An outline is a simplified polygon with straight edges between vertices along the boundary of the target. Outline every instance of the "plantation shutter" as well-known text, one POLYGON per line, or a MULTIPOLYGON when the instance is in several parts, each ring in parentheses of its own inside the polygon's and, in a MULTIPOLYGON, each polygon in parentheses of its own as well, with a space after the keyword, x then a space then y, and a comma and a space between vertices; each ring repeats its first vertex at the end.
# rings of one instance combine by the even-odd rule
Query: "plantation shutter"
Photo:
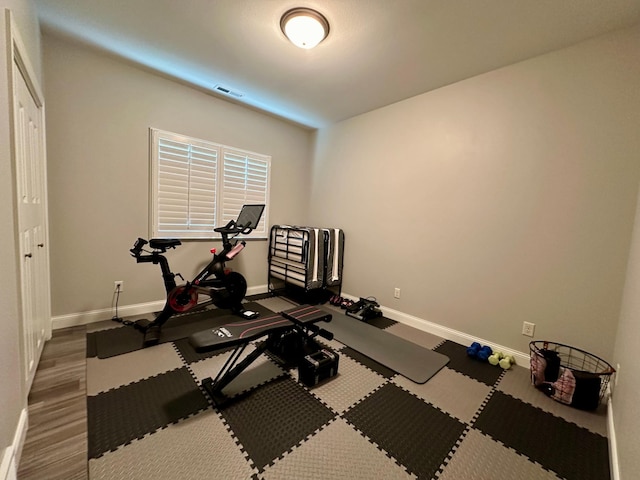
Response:
POLYGON ((154 163, 156 170, 155 222, 153 236, 160 237, 199 238, 205 234, 211 238, 216 224, 216 191, 219 150, 216 146, 166 132, 154 131, 157 157, 154 163))
MULTIPOLYGON (((267 204, 268 196, 270 157, 240 150, 224 147, 222 151, 223 157, 222 190, 223 205, 222 210, 222 223, 226 223, 231 220, 236 219, 241 209, 244 204, 267 204)), ((265 236, 267 232, 266 211, 255 230, 256 235, 265 236)))
POLYGON ((251 236, 266 238, 267 227, 270 158, 271 157, 151 128, 151 185, 152 201, 151 238, 216 238, 215 228, 236 219, 244 204, 263 204, 267 206, 259 224, 251 236))

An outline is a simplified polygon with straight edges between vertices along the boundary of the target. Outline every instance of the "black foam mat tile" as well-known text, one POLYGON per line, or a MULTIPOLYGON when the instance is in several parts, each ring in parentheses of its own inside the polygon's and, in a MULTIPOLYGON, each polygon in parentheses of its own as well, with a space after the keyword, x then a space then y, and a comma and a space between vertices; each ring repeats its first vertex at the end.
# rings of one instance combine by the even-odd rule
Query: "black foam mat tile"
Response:
POLYGON ((95 332, 87 332, 87 357, 107 358, 111 356, 132 352, 143 348, 143 335, 132 326, 122 326, 114 328, 95 332))
POLYGON ((273 295, 285 298, 292 302, 299 304, 304 304, 317 305, 326 303, 332 295, 330 291, 323 289, 317 289, 307 290, 287 283, 283 289, 278 289, 277 294, 273 295))
POLYGON ((363 434, 378 445, 419 478, 432 479, 467 426, 463 423, 391 383, 387 383, 348 411, 343 416, 363 434))
POLYGON ((86 358, 94 358, 98 356, 97 347, 96 336, 92 333, 86 333, 86 358))
POLYGON ((268 292, 266 293, 250 295, 246 296, 245 299, 248 302, 253 302, 269 298, 273 298, 275 296, 272 292, 268 292))
POLYGON ((257 469, 261 470, 271 462, 289 450, 335 417, 334 413, 289 376, 276 379, 245 395, 235 398, 233 402, 221 408, 221 413, 227 422, 237 440, 243 447, 257 469))
POLYGON ((499 391, 495 391, 475 422, 474 427, 560 475, 568 480, 604 480, 610 478, 609 468, 608 443, 606 438, 523 402, 499 391))
POLYGON ((88 447, 88 458, 97 458, 105 453, 175 422, 208 408, 208 401, 185 367, 177 369, 94 396, 87 396, 88 447))
POLYGON ((382 316, 379 317, 376 317, 372 319, 367 320, 366 323, 379 328, 381 329, 385 329, 399 322, 396 321, 382 316))
POLYGON ((476 380, 477 380, 489 386, 493 386, 503 373, 503 369, 485 362, 469 357, 466 352, 467 347, 461 345, 451 341, 446 340, 433 350, 442 354, 448 356, 450 360, 447 367, 476 380))

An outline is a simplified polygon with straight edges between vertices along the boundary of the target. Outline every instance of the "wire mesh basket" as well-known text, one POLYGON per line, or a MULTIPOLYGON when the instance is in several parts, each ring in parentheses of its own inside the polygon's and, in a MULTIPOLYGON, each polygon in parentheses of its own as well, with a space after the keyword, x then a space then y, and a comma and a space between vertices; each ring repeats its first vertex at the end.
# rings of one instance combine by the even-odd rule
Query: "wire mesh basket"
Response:
POLYGON ((531 381, 534 386, 558 402, 585 410, 595 410, 604 399, 611 376, 615 373, 615 369, 607 362, 597 356, 575 347, 548 341, 533 341, 529 343, 530 353, 531 381))

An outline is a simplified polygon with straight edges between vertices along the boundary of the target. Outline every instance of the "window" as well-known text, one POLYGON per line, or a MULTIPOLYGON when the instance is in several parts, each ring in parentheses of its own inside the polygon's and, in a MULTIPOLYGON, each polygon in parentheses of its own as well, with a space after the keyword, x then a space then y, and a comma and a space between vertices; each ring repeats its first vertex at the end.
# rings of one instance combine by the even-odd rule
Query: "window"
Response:
POLYGON ((267 238, 270 158, 272 157, 156 129, 151 129, 151 200, 152 204, 151 225, 151 238, 207 239, 220 237, 212 230, 236 218, 244 204, 266 204, 265 211, 257 228, 252 232, 252 237, 267 238))

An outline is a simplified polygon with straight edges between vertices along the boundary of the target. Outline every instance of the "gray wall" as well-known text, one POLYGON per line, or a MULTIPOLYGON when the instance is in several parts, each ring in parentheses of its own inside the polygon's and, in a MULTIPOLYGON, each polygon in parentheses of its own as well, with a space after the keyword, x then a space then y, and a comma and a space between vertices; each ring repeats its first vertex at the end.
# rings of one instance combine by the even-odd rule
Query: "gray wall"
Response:
POLYGON ((387 307, 526 353, 529 339, 521 335, 523 320, 537 324, 536 337, 576 345, 610 360, 613 352, 640 173, 640 88, 640 27, 597 39, 492 72, 345 121, 318 132, 313 175, 310 222, 344 228, 346 235, 344 291, 358 296, 374 296, 387 307), (394 286, 401 288, 401 299, 393 299, 394 286))
MULTIPOLYGON (((128 252, 137 236, 148 238, 149 184, 149 128, 154 127, 270 155, 272 159, 270 223, 293 222, 303 223, 307 210, 312 135, 309 130, 218 98, 46 33, 43 38, 43 59, 46 76, 47 120, 52 296, 52 315, 78 313, 111 307, 114 280, 124 280, 125 286, 119 306, 162 300, 164 291, 159 267, 151 264, 136 264, 128 252)), ((250 286, 264 286, 267 282, 267 241, 251 241, 239 259, 228 265, 244 274, 250 286)), ((192 276, 210 259, 209 248, 219 247, 219 242, 192 241, 170 253, 171 267, 185 277, 192 276)))
POLYGON ((31 3, 26 0, 0 0, 0 12, 2 19, 0 26, 0 102, 0 226, 0 269, 0 338, 0 455, 13 441, 21 410, 27 406, 27 393, 22 382, 20 355, 21 342, 19 316, 21 309, 18 287, 20 283, 18 267, 18 245, 16 241, 16 232, 14 212, 15 202, 15 192, 13 188, 13 173, 10 147, 11 143, 10 121, 8 101, 11 97, 8 87, 6 71, 8 67, 5 21, 5 9, 10 9, 28 54, 38 80, 41 81, 40 38, 36 15, 31 3))
POLYGON ((639 478, 637 401, 640 396, 640 369, 637 359, 640 330, 640 200, 638 196, 640 137, 640 25, 455 84, 343 122, 317 132, 309 222, 344 227, 346 234, 344 291, 357 295, 375 295, 384 306, 521 351, 527 351, 528 338, 519 335, 523 320, 537 324, 536 337, 580 346, 621 367, 612 405, 621 478, 639 478), (401 287, 401 299, 393 299, 393 287, 401 287))
POLYGON ((620 366, 617 381, 613 390, 613 418, 615 427, 618 449, 618 457, 620 461, 620 478, 625 479, 640 478, 640 458, 638 454, 638 432, 640 432, 640 417, 637 412, 638 402, 640 398, 640 371, 638 357, 638 347, 640 343, 640 197, 639 195, 633 236, 631 253, 629 258, 626 285, 623 300, 620 322, 614 352, 614 366, 620 366))

